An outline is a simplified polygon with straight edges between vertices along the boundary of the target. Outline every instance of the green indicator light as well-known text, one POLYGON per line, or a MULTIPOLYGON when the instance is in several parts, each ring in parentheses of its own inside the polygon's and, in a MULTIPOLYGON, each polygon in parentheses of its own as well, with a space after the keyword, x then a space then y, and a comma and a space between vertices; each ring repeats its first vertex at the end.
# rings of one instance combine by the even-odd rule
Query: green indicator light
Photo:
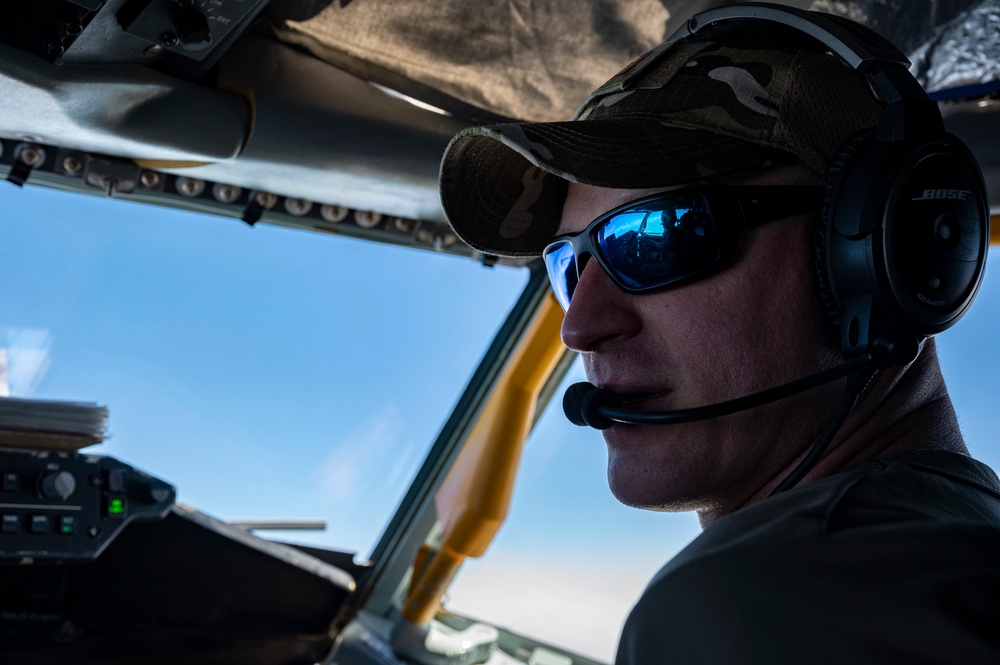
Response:
POLYGON ((72 533, 72 527, 69 525, 63 525, 61 528, 62 533, 72 533))
POLYGON ((109 505, 108 512, 112 515, 120 515, 124 514, 124 501, 121 499, 111 499, 109 505))

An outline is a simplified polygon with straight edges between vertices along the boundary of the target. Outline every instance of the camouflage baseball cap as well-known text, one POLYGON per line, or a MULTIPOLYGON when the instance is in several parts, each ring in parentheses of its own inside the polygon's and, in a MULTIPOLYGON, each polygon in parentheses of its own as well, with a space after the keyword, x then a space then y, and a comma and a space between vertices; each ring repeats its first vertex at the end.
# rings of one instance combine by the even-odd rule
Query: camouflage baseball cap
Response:
POLYGON ((797 161, 818 174, 823 174, 831 157, 846 139, 876 124, 880 106, 864 79, 816 47, 782 33, 730 39, 713 34, 714 41, 687 41, 662 45, 644 54, 589 96, 570 122, 500 124, 468 128, 452 139, 442 161, 440 183, 443 207, 456 233, 472 247, 495 256, 539 256, 558 228, 568 181, 613 188, 645 188, 691 184, 777 164, 797 161))

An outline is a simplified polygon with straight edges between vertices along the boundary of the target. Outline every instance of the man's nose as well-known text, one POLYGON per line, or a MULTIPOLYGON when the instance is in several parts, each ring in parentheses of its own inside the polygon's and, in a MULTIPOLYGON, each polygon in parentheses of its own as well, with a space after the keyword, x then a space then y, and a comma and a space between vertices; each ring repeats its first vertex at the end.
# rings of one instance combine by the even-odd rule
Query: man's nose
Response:
POLYGON ((597 350, 602 343, 617 337, 630 336, 638 330, 639 320, 632 301, 636 297, 625 293, 618 288, 596 260, 585 262, 581 270, 578 282, 562 325, 562 338, 567 347, 578 352, 589 352, 597 350))

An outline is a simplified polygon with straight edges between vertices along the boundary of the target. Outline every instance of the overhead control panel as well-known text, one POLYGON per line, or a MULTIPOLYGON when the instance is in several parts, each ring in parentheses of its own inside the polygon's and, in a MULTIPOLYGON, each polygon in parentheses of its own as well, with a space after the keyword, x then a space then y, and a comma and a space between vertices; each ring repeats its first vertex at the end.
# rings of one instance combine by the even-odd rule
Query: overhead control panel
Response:
POLYGON ((161 520, 175 501, 176 490, 167 483, 110 457, 82 454, 0 449, 0 565, 79 563, 95 559, 114 538, 131 522, 161 520))
POLYGON ((57 61, 91 24, 102 8, 106 0, 33 0, 29 2, 3 2, 4 21, 0 21, 0 41, 15 47, 51 62, 57 61))
POLYGON ((130 64, 150 67, 187 80, 201 78, 262 10, 269 0, 31 0, 31 2, 13 2, 3 10, 11 15, 0 24, 0 41, 52 63, 66 65, 130 64))
POLYGON ((232 30, 243 23, 244 19, 263 3, 250 0, 129 0, 118 12, 118 22, 127 33, 147 43, 193 59, 202 59, 213 44, 223 42, 232 30))

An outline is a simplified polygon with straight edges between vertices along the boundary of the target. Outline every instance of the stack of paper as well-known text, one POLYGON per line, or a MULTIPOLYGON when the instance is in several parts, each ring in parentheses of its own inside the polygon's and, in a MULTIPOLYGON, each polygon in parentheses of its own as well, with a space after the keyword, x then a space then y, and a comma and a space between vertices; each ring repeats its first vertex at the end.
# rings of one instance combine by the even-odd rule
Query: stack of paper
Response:
POLYGON ((5 447, 60 450, 75 450, 102 441, 105 436, 108 414, 107 407, 91 403, 13 398, 0 398, 0 446, 5 447))

